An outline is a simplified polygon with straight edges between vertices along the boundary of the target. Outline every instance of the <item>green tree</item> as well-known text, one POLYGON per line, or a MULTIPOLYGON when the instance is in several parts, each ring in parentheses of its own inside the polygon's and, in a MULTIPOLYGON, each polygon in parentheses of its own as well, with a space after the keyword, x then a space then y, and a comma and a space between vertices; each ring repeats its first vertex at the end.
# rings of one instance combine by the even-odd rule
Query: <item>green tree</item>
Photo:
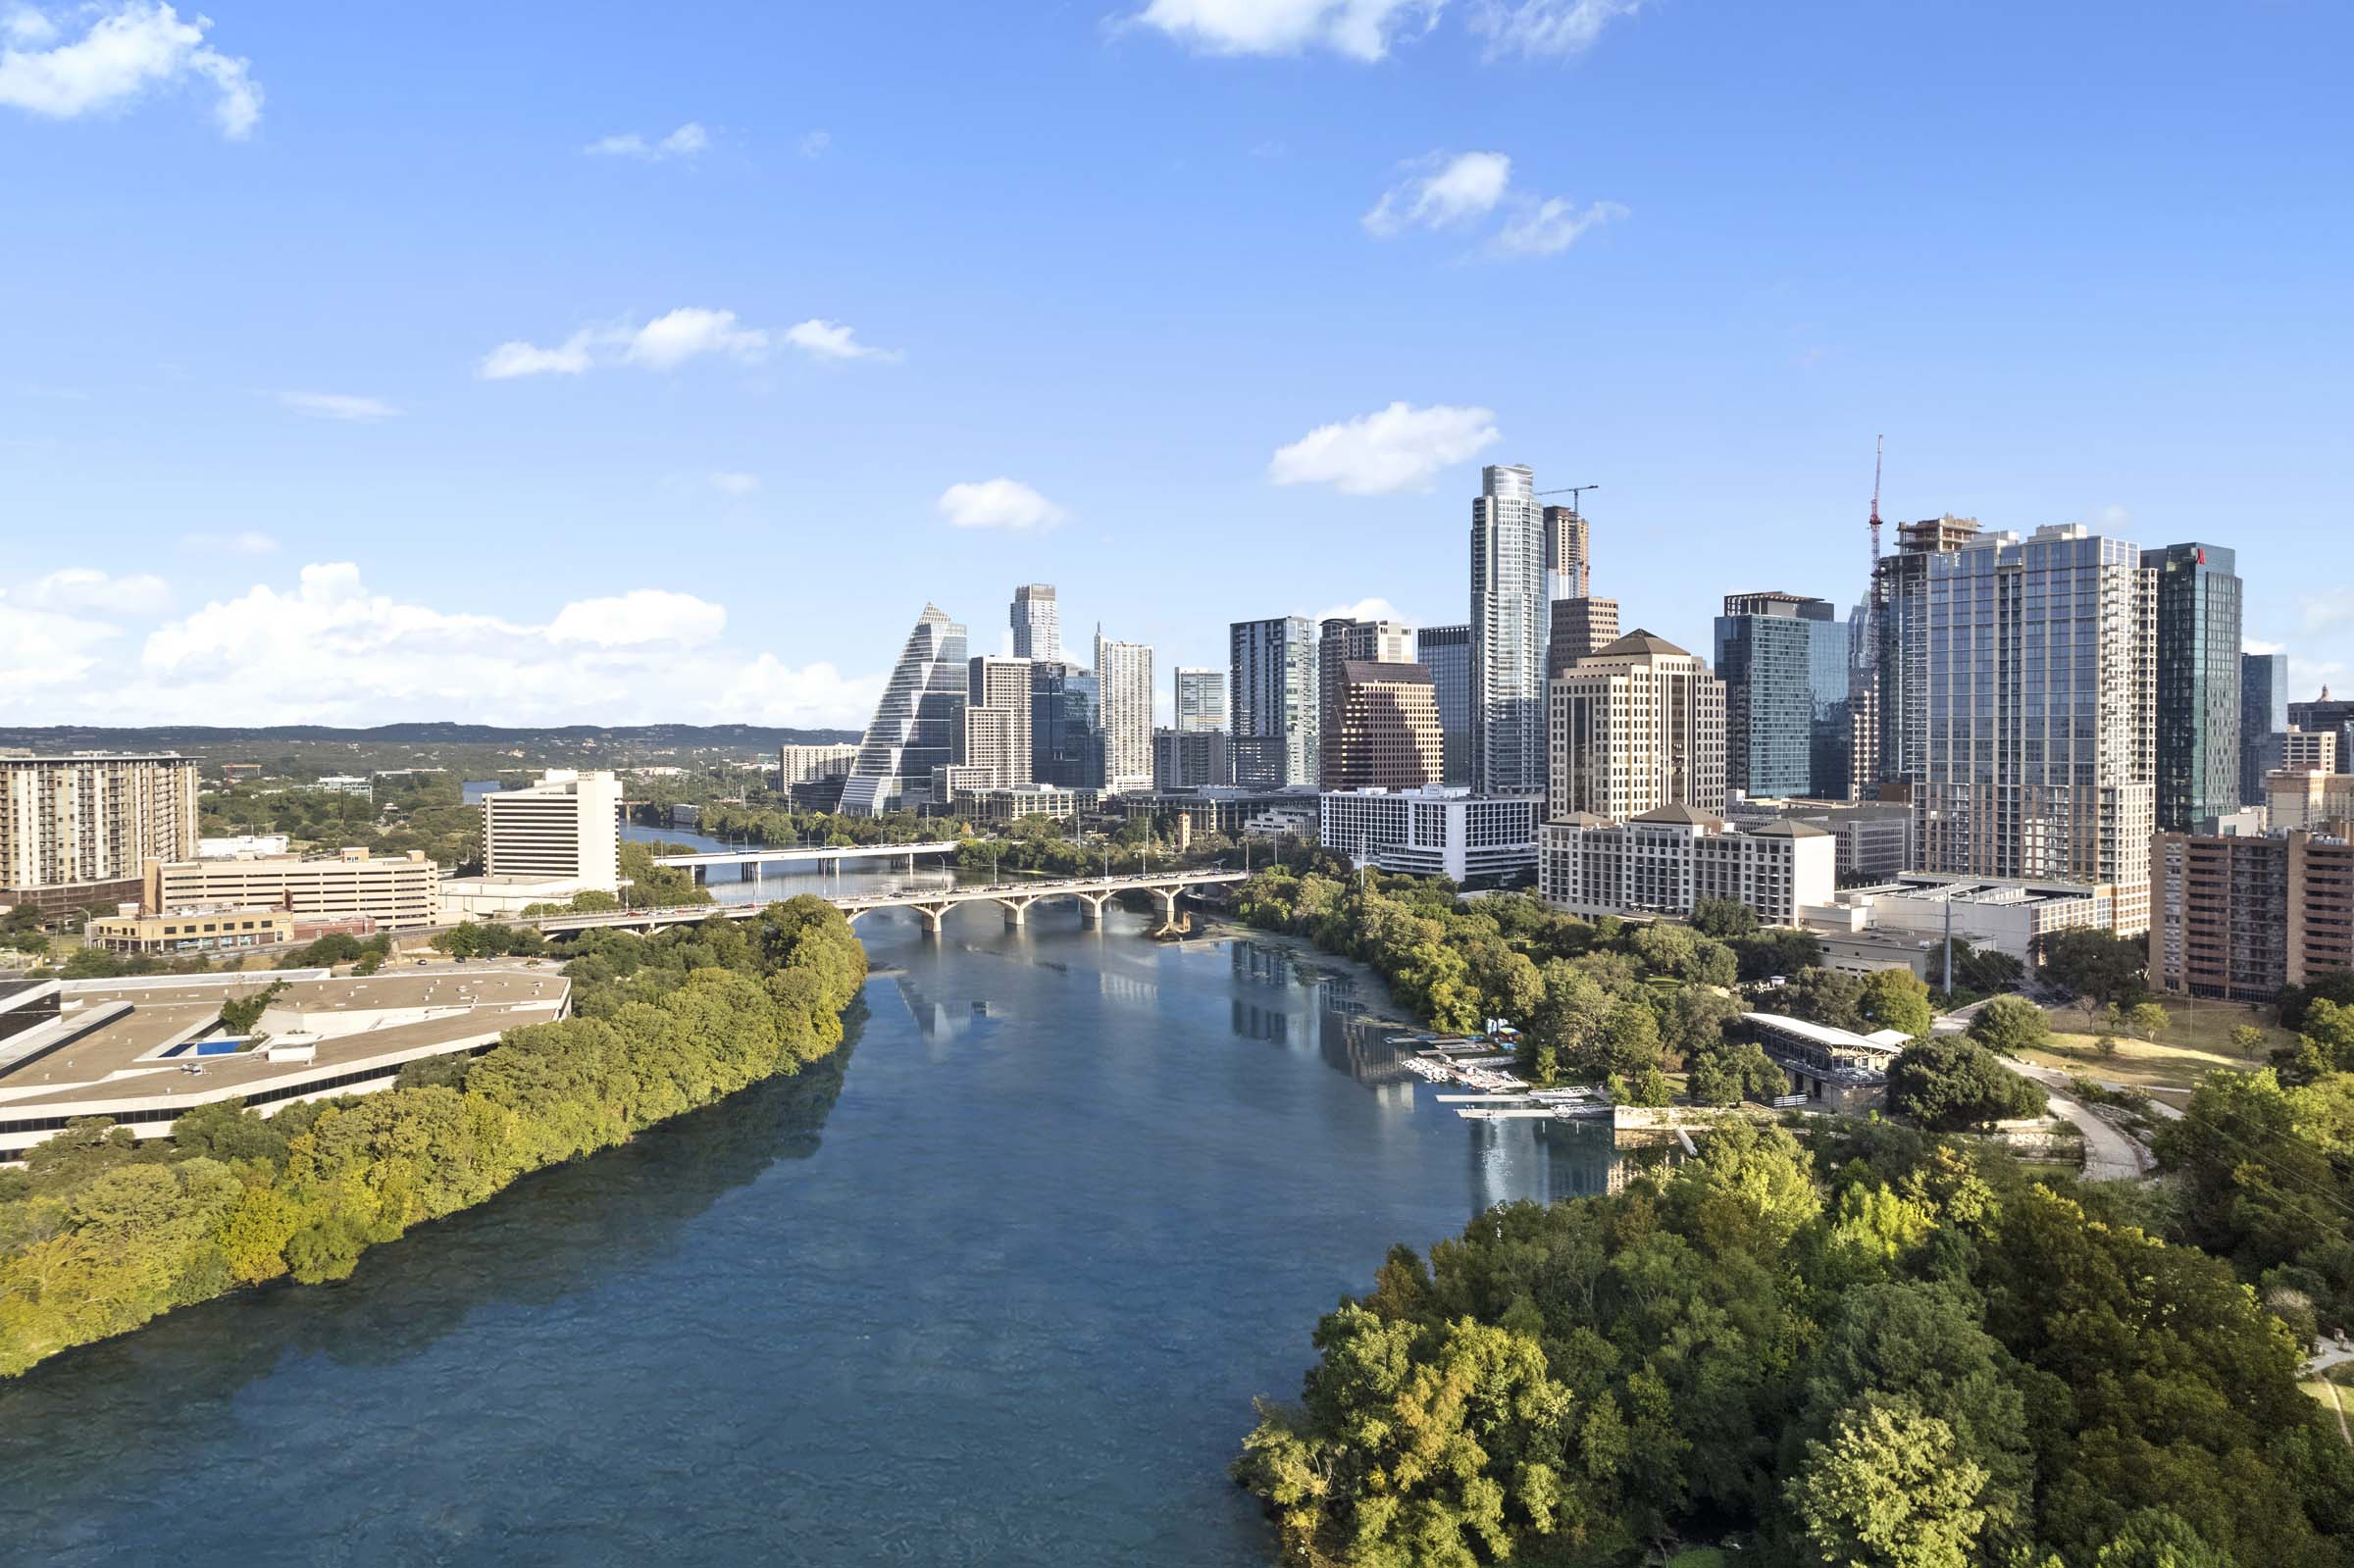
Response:
POLYGON ((1867 1027, 1860 1008, 1862 986, 1857 978, 1818 968, 1798 972, 1782 989, 1769 995, 1767 1004, 1778 1011, 1831 1027, 1859 1031, 1867 1027))
POLYGON ((1810 1443, 1804 1468, 1788 1482, 1785 1493, 1799 1529, 1798 1542, 1805 1560, 1828 1568, 1970 1568, 1980 1560, 1977 1543, 1985 1516, 1978 1500, 1988 1478, 1983 1470, 1959 1455, 1951 1427, 1906 1402, 1868 1398, 1842 1414, 1829 1441, 1810 1443))
POLYGON ((2038 948, 2047 979, 2085 1001, 2088 1013, 2112 1002, 2130 1004, 2144 990, 2148 952, 2144 943, 2091 928, 2071 928, 2039 937, 2038 948))
POLYGON ((2128 1030, 2137 1037, 2154 1041, 2165 1032, 2171 1020, 2164 1006, 2152 1000, 2132 1005, 2127 1015, 2128 1030))
POLYGON ((1692 927, 1705 936, 1726 941, 1750 936, 1758 931, 1759 923, 1755 914, 1748 906, 1734 899, 1704 897, 1695 901, 1690 920, 1692 927))
POLYGON ((2001 996, 1982 1005, 1970 1025, 1970 1037, 1999 1054, 2015 1057, 2025 1050, 2041 1047, 2048 1042, 2050 1031, 2042 1009, 2021 998, 2001 996))
POLYGON ((2232 1029, 2229 1036, 2230 1042, 2235 1052, 2244 1057, 2253 1058, 2264 1047, 2265 1037, 2262 1030, 2252 1025, 2240 1025, 2232 1029))
POLYGON ((1946 1036, 1917 1041, 1900 1052, 1888 1075, 1887 1098, 1892 1112, 1931 1131, 1952 1132, 2039 1114, 2047 1103, 2041 1087, 2006 1068, 1992 1053, 1966 1036, 1946 1036))
POLYGON ((1898 1030, 1918 1039, 1927 1037, 1935 1017, 1926 986, 1910 969, 1882 969, 1865 978, 1857 998, 1857 1011, 1873 1030, 1898 1030))
POLYGON ((1655 921, 1636 929, 1630 941, 1634 954, 1645 970, 1653 974, 1679 976, 1694 959, 1697 939, 1690 929, 1664 921, 1655 921))

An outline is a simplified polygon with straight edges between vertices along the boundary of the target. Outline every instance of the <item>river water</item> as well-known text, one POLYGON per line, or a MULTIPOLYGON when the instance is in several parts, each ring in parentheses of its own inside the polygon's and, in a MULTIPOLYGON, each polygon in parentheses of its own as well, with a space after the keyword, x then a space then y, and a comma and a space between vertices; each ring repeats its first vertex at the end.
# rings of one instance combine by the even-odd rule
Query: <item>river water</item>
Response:
POLYGON ((1041 906, 1014 932, 987 905, 959 909, 934 940, 904 912, 861 921, 875 970, 846 1048, 820 1066, 657 1129, 630 1145, 530 1178, 493 1201, 370 1252, 346 1284, 263 1290, 182 1310, 124 1339, 66 1354, 0 1388, 0 1560, 49 1564, 788 1563, 1265 1565, 1271 1539, 1253 1502, 1223 1478, 1259 1393, 1296 1396, 1316 1314, 1365 1288, 1391 1242, 1429 1243, 1495 1200, 1601 1191, 1616 1166, 1606 1130, 1459 1120, 1397 1063, 1378 981, 1352 966, 1255 937, 1154 942, 1140 913, 1083 929, 1073 908, 1041 906))

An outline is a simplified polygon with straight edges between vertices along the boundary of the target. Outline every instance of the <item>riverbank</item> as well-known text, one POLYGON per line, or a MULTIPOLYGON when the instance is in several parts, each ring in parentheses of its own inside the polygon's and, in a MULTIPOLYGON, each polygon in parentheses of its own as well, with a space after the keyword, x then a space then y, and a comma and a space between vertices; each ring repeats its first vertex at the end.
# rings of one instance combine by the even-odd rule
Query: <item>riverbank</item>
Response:
POLYGON ((16 1375, 62 1350, 128 1332, 172 1309, 284 1278, 307 1285, 348 1277, 367 1248, 495 1196, 523 1175, 626 1141, 640 1131, 829 1055, 844 1039, 843 1016, 866 981, 865 952, 841 915, 819 899, 783 903, 757 922, 708 935, 689 927, 645 938, 603 932, 583 942, 568 972, 576 979, 577 1016, 511 1031, 484 1056, 414 1062, 394 1087, 347 1101, 294 1104, 269 1119, 230 1104, 183 1116, 171 1139, 140 1143, 95 1120, 69 1128, 0 1179, 0 1374, 16 1375))

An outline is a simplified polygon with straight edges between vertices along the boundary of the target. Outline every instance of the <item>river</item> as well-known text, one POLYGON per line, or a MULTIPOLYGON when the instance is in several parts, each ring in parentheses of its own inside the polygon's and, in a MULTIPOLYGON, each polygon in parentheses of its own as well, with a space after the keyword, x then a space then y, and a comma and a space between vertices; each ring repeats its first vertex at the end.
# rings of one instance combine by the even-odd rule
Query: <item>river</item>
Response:
POLYGON ((340 1286, 266 1289, 181 1310, 129 1337, 70 1352, 0 1388, 0 1558, 50 1565, 397 1563, 1156 1564, 1264 1568, 1272 1540, 1253 1501, 1223 1478, 1259 1392, 1295 1397, 1315 1316, 1369 1281, 1392 1241, 1429 1243, 1492 1201, 1602 1190, 1616 1164, 1606 1130, 1459 1120, 1396 1064, 1378 981, 1355 967, 1256 937, 1154 942, 1139 913, 1084 929, 1070 906, 1043 906, 1013 932, 985 904, 955 911, 938 940, 898 912, 860 922, 875 969, 845 1049, 819 1067, 658 1128, 631 1145, 534 1176, 488 1203, 370 1252, 340 1286))

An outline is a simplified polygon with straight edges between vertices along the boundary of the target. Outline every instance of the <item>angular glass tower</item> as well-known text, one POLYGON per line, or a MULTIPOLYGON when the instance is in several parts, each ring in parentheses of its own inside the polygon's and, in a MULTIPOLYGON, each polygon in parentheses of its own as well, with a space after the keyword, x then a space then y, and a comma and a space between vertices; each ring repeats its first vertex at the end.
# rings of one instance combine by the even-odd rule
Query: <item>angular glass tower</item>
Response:
POLYGON ((2192 542, 2142 551, 2141 564, 2157 573, 2157 826, 2161 832, 2196 832, 2202 820, 2235 811, 2240 798, 2240 667, 2242 597, 2232 550, 2192 542))
POLYGON ((954 763, 968 688, 966 629, 928 603, 905 644, 845 781, 839 810, 848 815, 876 816, 895 809, 916 809, 929 802, 933 768, 954 763))

